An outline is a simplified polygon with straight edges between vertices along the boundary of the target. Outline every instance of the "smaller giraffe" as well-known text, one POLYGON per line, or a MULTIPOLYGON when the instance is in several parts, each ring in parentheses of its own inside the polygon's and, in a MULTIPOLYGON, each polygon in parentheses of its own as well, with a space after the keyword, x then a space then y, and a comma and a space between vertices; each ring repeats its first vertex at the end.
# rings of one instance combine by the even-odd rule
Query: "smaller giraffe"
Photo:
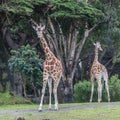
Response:
POLYGON ((105 83, 105 87, 107 91, 108 97, 108 102, 110 102, 109 88, 108 83, 108 73, 106 67, 99 62, 98 59, 98 50, 103 51, 103 48, 102 50, 100 42, 96 42, 95 44, 94 42, 95 48, 95 57, 91 68, 90 75, 91 82, 92 86, 91 89, 91 93, 90 102, 92 102, 93 95, 94 91, 94 79, 96 79, 98 83, 98 102, 101 102, 102 100, 102 81, 101 80, 103 79, 105 83))
POLYGON ((61 78, 63 70, 62 65, 60 61, 61 60, 58 60, 49 48, 47 43, 44 37, 43 32, 45 28, 45 26, 42 26, 40 23, 39 25, 35 22, 33 21, 35 26, 33 27, 36 31, 39 38, 42 44, 45 54, 44 68, 43 75, 43 84, 42 93, 41 100, 38 110, 41 111, 42 111, 43 97, 44 99, 45 90, 47 82, 48 82, 49 90, 49 109, 51 109, 51 102, 52 86, 52 79, 53 81, 53 86, 54 84, 53 88, 54 86, 53 90, 55 102, 55 110, 58 110, 58 105, 57 92, 57 88, 61 78))

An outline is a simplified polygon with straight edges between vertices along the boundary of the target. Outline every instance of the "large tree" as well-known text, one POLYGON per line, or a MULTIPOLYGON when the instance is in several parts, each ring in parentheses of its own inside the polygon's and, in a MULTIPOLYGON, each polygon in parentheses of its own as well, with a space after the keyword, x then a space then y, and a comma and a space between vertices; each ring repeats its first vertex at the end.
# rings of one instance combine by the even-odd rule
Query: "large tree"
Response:
POLYGON ((101 19, 103 15, 102 12, 91 5, 85 2, 78 2, 70 1, 70 2, 66 0, 62 1, 58 0, 52 0, 51 2, 46 5, 46 8, 42 8, 40 5, 41 13, 40 16, 42 24, 46 24, 46 29, 45 36, 48 41, 49 46, 60 60, 61 60, 63 67, 64 70, 62 80, 63 80, 62 84, 63 83, 60 87, 62 91, 64 100, 64 102, 72 102, 73 100, 73 81, 78 61, 80 58, 81 51, 84 45, 87 38, 92 30, 93 30, 98 26, 100 22, 100 17, 101 19))
POLYGON ((42 0, 40 1, 36 0, 30 2, 26 0, 14 1, 16 0, 10 0, 9 2, 7 1, 3 1, 2 6, 2 12, 4 17, 2 18, 1 22, 3 22, 4 31, 3 34, 3 38, 5 35, 5 38, 10 48, 14 49, 18 49, 21 45, 26 43, 26 34, 30 33, 23 30, 25 29, 29 32, 28 25, 30 28, 30 21, 29 23, 30 18, 32 18, 39 22, 39 18, 43 23, 44 24, 46 24, 46 31, 45 36, 48 41, 49 46, 53 51, 55 54, 61 61, 64 69, 63 76, 62 88, 61 89, 64 96, 64 101, 67 102, 72 102, 73 100, 73 79, 75 74, 75 70, 81 53, 81 51, 87 38, 92 30, 94 30, 96 26, 100 23, 100 19, 103 15, 101 11, 97 9, 88 3, 79 1, 78 2, 65 0, 61 1, 62 0, 52 0, 47 2, 42 0), (17 32, 17 34, 12 34, 14 35, 18 35, 12 37, 10 31, 14 32, 13 33, 17 32), (6 24, 10 26, 6 27, 6 24), (10 30, 7 28, 11 28, 10 30))
MULTIPOLYGON (((2 0, 0 3, 1 7, 0 8, 0 30, 1 42, 4 48, 6 55, 10 56, 9 52, 11 48, 12 49, 18 49, 22 45, 28 43, 38 48, 42 48, 38 44, 37 38, 34 31, 32 31, 30 20, 31 18, 38 22, 41 22, 46 25, 45 37, 46 37, 48 43, 50 48, 61 61, 63 65, 64 70, 63 77, 63 81, 60 87, 64 96, 64 101, 69 102, 73 101, 73 86, 75 71, 79 58, 83 60, 83 54, 86 54, 85 51, 88 50, 91 41, 98 40, 100 39, 105 43, 111 43, 111 46, 115 45, 114 49, 119 44, 113 44, 106 39, 104 40, 99 37, 100 36, 104 37, 111 35, 113 39, 117 39, 116 34, 119 30, 119 8, 118 4, 119 0, 114 1, 90 0, 52 0, 44 1, 46 0, 31 0, 33 1, 25 0, 18 0, 20 1, 12 0, 2 0), (116 29, 112 29, 114 25, 116 29), (92 31, 94 32, 88 37, 92 31), (111 7, 112 9, 114 11, 111 11, 111 7), (84 53, 82 50, 84 49, 84 53), (81 54, 82 51, 82 55, 81 54)), ((41 51, 43 49, 37 49, 41 51)), ((119 40, 116 42, 119 43, 119 40)))

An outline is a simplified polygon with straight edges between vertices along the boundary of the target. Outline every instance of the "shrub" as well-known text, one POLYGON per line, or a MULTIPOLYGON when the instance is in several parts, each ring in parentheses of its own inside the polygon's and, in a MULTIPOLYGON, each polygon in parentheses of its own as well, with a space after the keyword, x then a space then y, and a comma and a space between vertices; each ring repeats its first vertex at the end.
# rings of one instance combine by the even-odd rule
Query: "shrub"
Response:
POLYGON ((111 101, 120 101, 120 78, 119 80, 118 75, 115 75, 111 77, 109 81, 109 85, 110 93, 111 101))
MULTIPOLYGON (((91 91, 91 85, 90 81, 88 81, 84 80, 82 83, 80 80, 80 82, 74 85, 74 101, 77 102, 89 102, 91 91)), ((109 83, 109 88, 111 101, 120 101, 120 78, 119 80, 118 75, 115 75, 111 77, 108 82, 109 82, 108 85, 109 83)), ((93 101, 96 101, 97 103, 98 96, 97 85, 98 87, 96 80, 95 83, 94 90, 93 101)), ((108 101, 107 94, 107 92, 103 83, 102 97, 102 101, 108 101)))
POLYGON ((0 105, 6 104, 4 105, 11 104, 27 104, 25 103, 30 104, 31 104, 30 100, 28 100, 24 98, 17 95, 10 95, 10 93, 8 92, 4 92, 6 93, 0 93, 0 105))
MULTIPOLYGON (((31 84, 35 86, 35 87, 39 89, 39 88, 41 89, 42 88, 42 84, 43 74, 41 68, 42 70, 42 65, 43 61, 37 54, 37 53, 36 49, 31 46, 28 44, 26 45, 24 45, 20 47, 20 48, 16 50, 12 50, 10 51, 11 55, 10 59, 8 60, 8 64, 10 71, 13 75, 14 76, 18 74, 20 75, 22 79, 23 85, 24 86, 30 86, 30 84, 31 84), (29 84, 27 84, 28 82, 29 84)), ((24 88, 24 96, 26 96, 26 91, 25 87, 24 88)), ((27 89, 28 92, 32 92, 30 90, 32 89, 27 89)), ((14 81, 17 83, 15 84, 19 84, 19 82, 18 81, 14 81)), ((30 87, 26 87, 28 88, 30 87)))
POLYGON ((90 96, 90 91, 91 87, 89 86, 91 86, 90 82, 85 80, 86 81, 80 82, 74 85, 74 98, 75 102, 87 102, 89 100, 90 96))

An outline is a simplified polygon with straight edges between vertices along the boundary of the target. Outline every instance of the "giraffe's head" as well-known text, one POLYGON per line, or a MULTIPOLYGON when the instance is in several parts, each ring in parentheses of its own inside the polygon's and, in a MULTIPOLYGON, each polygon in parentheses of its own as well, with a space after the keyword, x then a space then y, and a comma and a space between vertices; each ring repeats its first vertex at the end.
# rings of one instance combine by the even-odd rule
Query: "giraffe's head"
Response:
POLYGON ((45 25, 39 24, 38 24, 34 21, 32 19, 33 26, 32 26, 37 33, 38 37, 42 37, 43 33, 43 32, 45 29, 45 25))
POLYGON ((97 48, 101 51, 103 51, 103 48, 102 50, 100 42, 93 43, 95 46, 97 48))

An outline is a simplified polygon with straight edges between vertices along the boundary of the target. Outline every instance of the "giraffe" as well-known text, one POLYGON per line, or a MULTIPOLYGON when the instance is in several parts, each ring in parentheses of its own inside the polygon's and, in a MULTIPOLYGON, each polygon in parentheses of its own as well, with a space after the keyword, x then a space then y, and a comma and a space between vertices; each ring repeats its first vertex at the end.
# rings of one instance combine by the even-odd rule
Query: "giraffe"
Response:
POLYGON ((108 102, 110 102, 109 88, 108 83, 108 73, 106 67, 99 62, 98 59, 98 50, 103 51, 103 48, 102 50, 100 42, 96 42, 95 44, 94 42, 95 48, 95 56, 91 69, 90 73, 91 85, 92 83, 91 89, 91 93, 90 102, 92 102, 93 95, 94 89, 94 79, 96 79, 98 83, 98 102, 101 102, 102 100, 102 82, 101 81, 103 77, 105 83, 105 87, 107 91, 108 98, 108 102))
POLYGON ((45 92, 46 85, 48 82, 49 90, 49 109, 51 109, 51 102, 52 86, 52 79, 53 81, 53 89, 55 104, 55 108, 53 109, 58 110, 58 105, 57 92, 57 88, 61 78, 63 70, 62 65, 60 61, 60 60, 57 59, 48 46, 48 45, 44 37, 43 32, 45 28, 45 26, 40 25, 42 24, 37 24, 37 23, 33 21, 34 25, 33 27, 37 33, 38 37, 40 40, 42 44, 45 54, 44 68, 43 73, 43 81, 42 94, 40 104, 38 110, 38 111, 42 111, 43 100, 45 92))

